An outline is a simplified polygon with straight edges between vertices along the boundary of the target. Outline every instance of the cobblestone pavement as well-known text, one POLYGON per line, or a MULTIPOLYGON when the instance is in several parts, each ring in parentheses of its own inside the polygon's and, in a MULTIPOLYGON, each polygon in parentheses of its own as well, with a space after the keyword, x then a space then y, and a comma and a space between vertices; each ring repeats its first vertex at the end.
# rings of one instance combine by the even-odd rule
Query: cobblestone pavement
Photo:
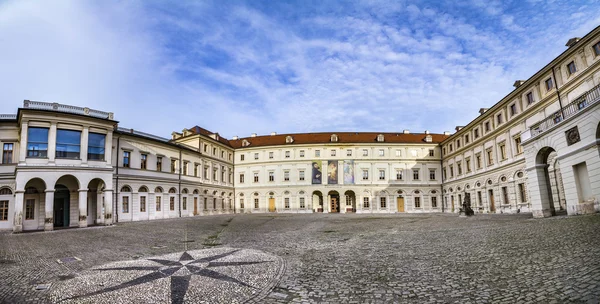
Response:
MULTIPOLYGON (((273 286, 250 301, 258 303, 405 303, 600 303, 600 214, 584 216, 532 219, 530 214, 510 215, 477 215, 469 219, 447 214, 399 215, 319 214, 302 215, 226 215, 117 224, 111 227, 100 227, 20 234, 0 233, 0 303, 51 303, 53 293, 73 285, 91 271, 113 262, 143 260, 158 256, 180 257, 174 253, 191 252, 198 258, 201 249, 219 249, 236 248, 280 258, 283 264, 273 286), (58 263, 58 259, 77 257, 58 263)), ((169 289, 161 290, 139 286, 123 289, 130 292, 162 292, 161 301, 169 301, 169 289)), ((122 298, 124 304, 133 298, 122 298)), ((212 284, 209 277, 204 284, 212 284)))

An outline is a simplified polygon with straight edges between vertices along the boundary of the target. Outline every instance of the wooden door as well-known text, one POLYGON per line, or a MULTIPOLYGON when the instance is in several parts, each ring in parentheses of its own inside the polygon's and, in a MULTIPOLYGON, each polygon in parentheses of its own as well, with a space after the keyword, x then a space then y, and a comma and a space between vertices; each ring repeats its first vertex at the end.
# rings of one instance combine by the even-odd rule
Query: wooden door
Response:
POLYGON ((398 197, 397 200, 397 206, 398 212, 405 212, 404 207, 404 198, 402 197, 398 197))
POLYGON ((196 197, 194 197, 194 213, 192 214, 197 215, 198 215, 198 198, 196 197))
POLYGON ((332 197, 331 200, 331 212, 334 213, 338 213, 339 211, 338 206, 338 202, 336 197, 332 197))
POLYGON ((269 198, 269 212, 275 212, 276 208, 275 207, 275 198, 269 198))
POLYGON ((488 192, 489 199, 490 203, 490 212, 495 212, 495 204, 493 190, 490 189, 488 192))

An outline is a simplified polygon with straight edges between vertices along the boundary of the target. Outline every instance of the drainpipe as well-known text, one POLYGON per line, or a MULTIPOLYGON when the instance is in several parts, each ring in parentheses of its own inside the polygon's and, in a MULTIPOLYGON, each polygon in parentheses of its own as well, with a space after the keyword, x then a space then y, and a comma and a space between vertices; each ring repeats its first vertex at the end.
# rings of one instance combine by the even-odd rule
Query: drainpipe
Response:
POLYGON ((113 214, 115 217, 115 222, 118 222, 118 207, 119 189, 120 191, 119 184, 119 168, 118 164, 120 145, 120 135, 117 139, 117 145, 116 166, 116 187, 115 191, 116 195, 116 198, 114 203, 113 214))
POLYGON ((565 118, 563 110, 563 106, 562 103, 558 86, 558 83, 555 74, 554 65, 552 68, 552 73, 556 88, 556 91, 559 103, 562 119, 564 120, 565 118))
POLYGON ((182 167, 183 164, 182 159, 182 151, 180 147, 179 156, 180 165, 178 178, 179 180, 179 195, 178 193, 179 199, 179 217, 183 216, 182 215, 182 210, 181 191, 181 185, 182 167))

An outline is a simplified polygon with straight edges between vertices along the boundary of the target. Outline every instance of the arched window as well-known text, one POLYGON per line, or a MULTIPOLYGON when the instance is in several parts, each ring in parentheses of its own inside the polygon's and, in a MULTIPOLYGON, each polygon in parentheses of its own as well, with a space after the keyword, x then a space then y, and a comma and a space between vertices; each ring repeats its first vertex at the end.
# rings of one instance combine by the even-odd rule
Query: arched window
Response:
POLYGON ((131 188, 128 186, 124 186, 121 188, 121 192, 131 192, 131 188))
POLYGON ((169 193, 172 194, 176 193, 177 192, 175 188, 173 187, 169 189, 169 193))
POLYGON ((337 142, 338 140, 338 136, 336 134, 332 134, 330 138, 330 141, 333 142, 337 142))
POLYGON ((160 187, 156 187, 155 189, 155 193, 162 193, 163 191, 164 190, 160 187))
POLYGON ((188 194, 188 190, 189 189, 185 188, 182 190, 182 194, 188 194))
POLYGON ((0 195, 11 195, 12 193, 11 189, 7 187, 5 187, 0 189, 0 195))
POLYGON ((193 192, 194 195, 198 195, 199 193, 198 189, 195 189, 193 192))
POLYGON ((147 187, 143 186, 141 186, 138 191, 139 192, 148 192, 148 191, 147 187))

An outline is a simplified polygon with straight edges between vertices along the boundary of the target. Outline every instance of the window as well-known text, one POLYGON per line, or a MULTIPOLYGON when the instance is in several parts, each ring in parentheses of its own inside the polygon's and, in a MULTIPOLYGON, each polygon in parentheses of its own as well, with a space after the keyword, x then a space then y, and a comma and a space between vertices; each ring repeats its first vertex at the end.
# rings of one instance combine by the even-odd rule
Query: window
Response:
POLYGON ((396 180, 402 180, 403 178, 403 174, 402 170, 396 170, 396 180))
POLYGON ((333 156, 336 156, 336 151, 338 150, 333 149, 329 152, 332 153, 329 155, 333 156))
POLYGON ((232 161, 233 157, 233 155, 234 154, 230 153, 228 155, 228 160, 231 161, 232 161))
POLYGON ((290 198, 286 197, 285 199, 284 197, 284 207, 285 209, 289 209, 290 207, 290 198))
POLYGON ((419 180, 419 169, 414 169, 413 172, 413 180, 419 180))
POLYGON ((401 157, 402 153, 401 155, 401 150, 396 150, 395 153, 396 158, 397 157, 401 157))
POLYGON ((436 170, 432 169, 430 169, 429 172, 429 179, 431 180, 435 180, 436 178, 436 170))
POLYGON ((477 194, 478 205, 481 206, 482 206, 482 192, 480 191, 478 191, 477 194))
POLYGON ((218 181, 218 168, 214 167, 213 168, 213 179, 214 181, 218 181))
POLYGON ((161 201, 162 197, 158 195, 160 195, 161 194, 156 194, 155 200, 156 206, 156 211, 161 211, 161 201))
POLYGON ((532 92, 530 92, 526 94, 526 97, 528 105, 532 104, 534 101, 533 95, 532 92))
POLYGON ((304 170, 300 170, 299 173, 299 179, 300 181, 304 181, 305 179, 305 172, 304 170))
POLYGON ((460 148, 461 144, 460 140, 459 138, 456 142, 457 149, 460 148))
POLYGON ((350 149, 348 149, 346 155, 348 156, 352 156, 352 150, 350 149))
POLYGON ((27 157, 32 157, 43 158, 47 157, 48 143, 48 128, 29 127, 28 130, 28 136, 27 157))
POLYGON ((33 220, 35 217, 35 200, 33 199, 27 199, 26 201, 25 220, 33 220))
POLYGON ((519 185, 518 183, 518 187, 520 199, 521 202, 526 202, 527 200, 525 184, 524 183, 520 183, 519 185))
POLYGON ((385 170, 379 170, 379 180, 385 180, 385 170))
POLYGON ((290 158, 290 151, 285 151, 285 158, 290 158))
POLYGON ((123 167, 125 167, 129 168, 130 166, 130 152, 126 151, 124 151, 123 154, 123 167))
POLYGON ((170 199, 170 210, 173 211, 175 210, 175 197, 172 196, 168 199, 170 199))
POLYGON ((429 152, 429 156, 432 157, 435 155, 435 150, 434 149, 430 149, 429 152))
POLYGON ((516 104, 512 104, 511 106, 510 104, 510 112, 511 116, 513 116, 517 114, 517 111, 516 104))
MULTIPOLYGON (((466 134, 465 137, 465 144, 468 144, 470 139, 469 138, 469 134, 466 134)), ((432 154, 431 156, 433 156, 432 154)))
POLYGON ((274 152, 269 152, 269 159, 273 159, 274 157, 274 152))
POLYGON ((288 171, 284 171, 284 181, 289 181, 290 179, 290 172, 288 171))
POLYGON ((96 133, 88 133, 88 160, 104 160, 105 154, 105 135, 96 133))
POLYGON ((194 164, 194 176, 197 177, 198 175, 198 165, 196 164, 194 164))
POLYGON ((467 173, 471 172, 471 169, 470 158, 467 158, 465 161, 466 171, 467 173))
POLYGON ((362 172, 362 179, 364 180, 368 180, 369 178, 368 170, 367 169, 363 169, 362 172))
POLYGON ((188 162, 184 162, 183 165, 183 175, 187 175, 188 171, 188 162))
POLYGON ((146 196, 140 196, 140 212, 146 212, 146 196))
POLYGON ((225 159, 225 151, 221 151, 221 158, 224 159, 225 159))
POLYGON ((122 199, 122 213, 129 213, 129 196, 123 196, 122 199))
POLYGON ((574 61, 571 61, 568 65, 567 63, 567 68, 570 75, 575 73, 577 71, 576 68, 574 61))
POLYGON ((485 122, 484 127, 485 125, 485 131, 488 132, 490 131, 490 122, 488 121, 489 122, 485 122))
POLYGON ((444 147, 442 151, 443 155, 446 155, 446 148, 444 147))
POLYGON ((431 198, 431 202, 432 208, 437 208, 437 198, 436 196, 432 196, 431 198))
POLYGON ((488 149, 486 152, 488 161, 488 165, 493 165, 493 154, 492 149, 488 149))
POLYGON ((476 163, 477 169, 481 169, 482 168, 481 155, 482 154, 477 154, 476 157, 476 163))
POLYGON ((274 180, 274 173, 275 172, 272 171, 268 172, 269 180, 271 182, 275 181, 274 180))
POLYGON ((144 170, 147 168, 147 154, 141 154, 141 160, 140 167, 143 171, 144 170))
POLYGON ((369 208, 370 206, 369 197, 364 197, 363 200, 363 208, 369 208))
POLYGON ((417 196, 415 197, 414 198, 414 202, 415 208, 421 208, 421 200, 420 200, 421 198, 417 196))
POLYGON ((380 207, 382 208, 386 208, 387 206, 386 201, 386 197, 380 197, 380 207))
POLYGON ((479 129, 474 129, 474 137, 476 140, 479 136, 479 129))
POLYGON ((79 131, 58 129, 56 139, 56 157, 59 158, 75 158, 75 159, 80 157, 80 150, 81 132, 79 131))
POLYGON ((256 198, 254 200, 254 208, 257 209, 259 208, 259 200, 260 199, 256 198))
POLYGON ((453 152, 453 144, 450 144, 449 147, 449 152, 453 152))
POLYGON ((379 152, 379 156, 381 156, 381 157, 385 155, 384 149, 379 149, 378 154, 379 152))
POLYGON ((6 200, 4 201, 0 201, 0 221, 7 221, 8 219, 8 203, 10 203, 6 200))
POLYGON ((175 173, 176 171, 176 159, 171 159, 171 173, 175 173))
POLYGON ((509 203, 508 192, 507 187, 502 187, 501 190, 502 190, 503 204, 508 205, 509 203))
POLYGON ((5 143, 3 146, 3 151, 2 162, 3 164, 7 164, 12 163, 13 153, 13 143, 5 143))
POLYGON ((239 181, 240 183, 244 183, 245 175, 244 173, 240 173, 239 177, 239 181))
POLYGON ((187 210, 187 197, 183 197, 182 200, 182 206, 183 210, 187 210))
POLYGON ((305 207, 305 199, 304 197, 300 197, 299 200, 299 207, 300 209, 304 209, 305 207))
POLYGON ((217 198, 213 198, 213 210, 216 210, 216 204, 217 198))
POLYGON ((240 203, 240 209, 244 209, 245 208, 244 203, 244 199, 242 198, 241 197, 239 201, 240 203))
POLYGON ((600 42, 596 43, 593 47, 593 51, 594 49, 595 56, 599 56, 600 54, 600 42))
POLYGON ((497 124, 499 125, 503 123, 503 120, 502 113, 501 113, 497 115, 497 124))
POLYGON ((221 182, 226 182, 226 175, 227 171, 224 166, 221 166, 221 182))
POLYGON ((506 160, 507 156, 506 153, 505 144, 500 144, 502 145, 499 145, 500 152, 500 156, 501 160, 506 160))
POLYGON ((299 156, 302 157, 306 156, 305 155, 305 151, 304 150, 300 150, 299 152, 299 156))
POLYGON ((363 156, 368 156, 368 150, 367 149, 363 149, 363 156))
POLYGON ((215 147, 213 147, 213 155, 217 155, 217 148, 215 147))
POLYGON ((315 157, 320 157, 320 150, 315 150, 315 157))
POLYGON ((253 174, 254 182, 257 183, 259 182, 259 176, 258 172, 256 172, 253 174))
POLYGON ((246 155, 242 154, 240 156, 240 161, 244 161, 245 160, 245 156, 246 155))
POLYGON ((443 167, 442 170, 443 175, 443 179, 446 180, 447 178, 447 172, 446 167, 443 167))
POLYGON ((205 166, 204 169, 204 179, 209 179, 209 166, 205 166))
POLYGON ((453 165, 450 165, 449 168, 450 176, 451 178, 455 176, 454 175, 453 165))
POLYGON ((519 154, 520 154, 524 151, 523 150, 521 143, 521 139, 520 136, 514 139, 516 149, 516 153, 519 154))
POLYGON ((254 159, 257 160, 259 159, 259 153, 254 153, 254 159))
POLYGON ((461 163, 457 163, 457 173, 458 175, 462 175, 462 168, 461 163))
POLYGON ((157 157, 157 171, 160 171, 158 172, 162 171, 162 157, 157 157))
POLYGON ((553 87, 554 87, 552 78, 548 78, 545 82, 546 90, 549 91, 553 89, 553 87))

